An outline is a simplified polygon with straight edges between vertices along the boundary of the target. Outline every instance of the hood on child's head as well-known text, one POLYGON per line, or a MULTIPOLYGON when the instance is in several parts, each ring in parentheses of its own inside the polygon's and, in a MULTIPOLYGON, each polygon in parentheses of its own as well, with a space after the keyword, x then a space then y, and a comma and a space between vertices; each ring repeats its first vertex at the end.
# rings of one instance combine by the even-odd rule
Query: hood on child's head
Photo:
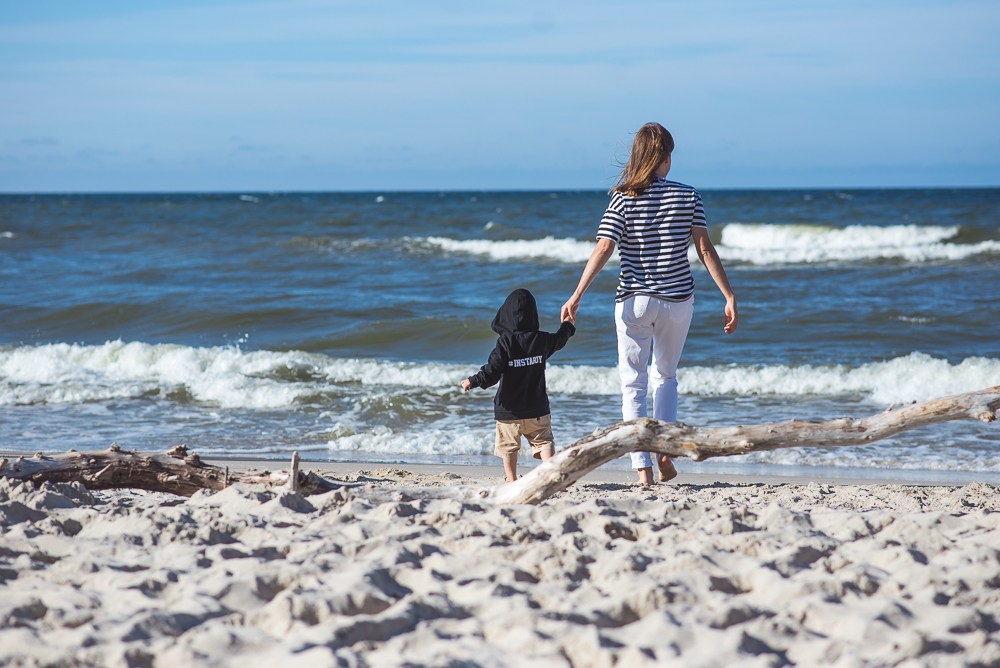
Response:
POLYGON ((497 334, 536 331, 540 330, 536 303, 533 296, 528 290, 520 288, 509 294, 490 326, 497 334))

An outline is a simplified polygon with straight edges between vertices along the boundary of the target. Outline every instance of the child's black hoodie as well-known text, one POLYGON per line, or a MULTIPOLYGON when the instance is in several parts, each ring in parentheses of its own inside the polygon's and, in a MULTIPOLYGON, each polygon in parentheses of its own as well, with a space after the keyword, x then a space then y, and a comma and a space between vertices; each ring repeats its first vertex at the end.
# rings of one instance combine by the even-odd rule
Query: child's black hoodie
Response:
POLYGON ((532 294, 527 289, 518 289, 509 294, 490 326, 499 335, 495 349, 491 353, 488 361, 478 373, 469 378, 471 386, 486 388, 500 382, 494 401, 496 420, 510 420, 542 417, 550 413, 545 381, 546 360, 565 345, 576 329, 570 322, 563 322, 556 334, 540 331, 536 303, 532 294))

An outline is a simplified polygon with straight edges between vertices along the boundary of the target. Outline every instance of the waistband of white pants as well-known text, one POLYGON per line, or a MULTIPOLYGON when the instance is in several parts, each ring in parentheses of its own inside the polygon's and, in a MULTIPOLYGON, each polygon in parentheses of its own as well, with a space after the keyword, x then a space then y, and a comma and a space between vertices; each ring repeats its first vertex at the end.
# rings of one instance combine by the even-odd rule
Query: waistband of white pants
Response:
POLYGON ((633 292, 622 298, 616 298, 616 302, 620 303, 637 296, 645 296, 655 298, 661 301, 672 303, 686 303, 694 299, 694 292, 684 298, 679 299, 658 293, 646 292, 633 292))

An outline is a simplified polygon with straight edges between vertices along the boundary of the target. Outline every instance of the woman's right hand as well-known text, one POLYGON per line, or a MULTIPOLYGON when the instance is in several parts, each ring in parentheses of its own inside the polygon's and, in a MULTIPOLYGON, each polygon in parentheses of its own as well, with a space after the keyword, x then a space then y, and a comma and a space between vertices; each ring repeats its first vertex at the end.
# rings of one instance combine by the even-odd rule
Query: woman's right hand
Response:
POLYGON ((563 306, 561 310, 561 322, 568 321, 575 324, 577 312, 583 295, 596 277, 613 254, 615 249, 615 243, 608 239, 603 238, 598 241, 584 270, 578 285, 572 296, 563 306))
POLYGON ((581 298, 575 294, 562 306, 560 316, 560 321, 564 322, 568 321, 575 324, 576 319, 576 315, 580 305, 581 298))

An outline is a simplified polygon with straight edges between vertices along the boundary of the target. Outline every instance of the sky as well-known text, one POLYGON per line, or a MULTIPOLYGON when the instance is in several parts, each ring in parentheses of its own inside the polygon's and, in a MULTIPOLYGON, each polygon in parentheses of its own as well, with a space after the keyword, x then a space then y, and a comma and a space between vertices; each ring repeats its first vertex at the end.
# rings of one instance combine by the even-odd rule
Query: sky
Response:
POLYGON ((645 122, 661 122, 675 137, 672 178, 703 188, 999 186, 1000 176, 1000 4, 996 0, 939 2, 918 0, 623 2, 506 2, 290 2, 58 0, 20 3, 0 1, 0 192, 598 189, 610 187, 636 130, 645 122))

